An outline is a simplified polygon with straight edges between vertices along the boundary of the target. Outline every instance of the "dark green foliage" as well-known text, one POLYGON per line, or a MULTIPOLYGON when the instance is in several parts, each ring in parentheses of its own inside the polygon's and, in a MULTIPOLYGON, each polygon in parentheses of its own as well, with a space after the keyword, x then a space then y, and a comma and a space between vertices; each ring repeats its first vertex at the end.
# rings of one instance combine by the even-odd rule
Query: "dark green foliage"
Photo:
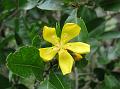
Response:
POLYGON ((1 79, 0 84, 0 88, 3 89, 7 88, 11 86, 11 84, 7 78, 2 75, 0 75, 0 81, 1 79))
POLYGON ((120 11, 120 0, 0 0, 0 89, 120 89, 120 11), (72 23, 70 22, 78 24, 81 28, 81 33, 71 41, 79 41, 84 42, 90 44, 91 48, 90 53, 86 55, 82 55, 83 58, 75 62, 72 70, 71 74, 63 76, 58 65, 58 55, 56 55, 53 61, 47 62, 43 62, 42 58, 40 58, 38 49, 42 47, 49 47, 53 45, 44 40, 42 35, 43 33, 43 27, 46 26, 55 27, 57 36, 60 37, 61 35, 62 29, 65 23, 72 23))

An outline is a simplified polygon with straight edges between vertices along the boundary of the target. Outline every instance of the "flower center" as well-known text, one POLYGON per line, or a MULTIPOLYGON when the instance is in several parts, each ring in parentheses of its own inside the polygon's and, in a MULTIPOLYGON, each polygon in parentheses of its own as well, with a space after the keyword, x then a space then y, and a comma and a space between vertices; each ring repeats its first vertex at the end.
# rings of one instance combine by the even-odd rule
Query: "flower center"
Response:
POLYGON ((63 49, 64 49, 64 44, 60 43, 55 46, 58 48, 60 49, 58 50, 63 49))

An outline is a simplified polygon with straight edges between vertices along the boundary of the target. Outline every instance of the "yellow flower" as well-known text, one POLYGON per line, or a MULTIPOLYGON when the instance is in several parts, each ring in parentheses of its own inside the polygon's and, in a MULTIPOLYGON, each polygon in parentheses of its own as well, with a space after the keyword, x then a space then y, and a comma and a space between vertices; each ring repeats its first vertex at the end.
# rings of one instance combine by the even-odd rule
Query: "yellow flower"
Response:
POLYGON ((51 27, 44 26, 43 31, 43 36, 44 40, 45 40, 53 44, 55 46, 45 48, 41 48, 39 49, 41 58, 43 58, 44 61, 48 61, 52 60, 54 56, 58 53, 59 57, 59 60, 58 58, 60 68, 63 74, 63 75, 67 74, 71 72, 74 61, 73 57, 68 53, 68 49, 69 50, 76 53, 81 54, 85 54, 90 52, 90 45, 82 42, 68 42, 72 39, 78 35, 79 35, 81 29, 77 24, 73 23, 66 23, 63 27, 61 35, 61 38, 57 37, 55 28, 51 28, 51 27))

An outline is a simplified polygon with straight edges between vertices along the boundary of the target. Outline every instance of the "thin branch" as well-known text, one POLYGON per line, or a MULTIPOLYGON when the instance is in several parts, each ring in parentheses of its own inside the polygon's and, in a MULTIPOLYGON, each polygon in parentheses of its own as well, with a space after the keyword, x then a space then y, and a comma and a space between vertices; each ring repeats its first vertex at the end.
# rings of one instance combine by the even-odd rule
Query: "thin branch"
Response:
POLYGON ((74 67, 75 80, 75 89, 78 89, 79 87, 79 78, 78 71, 76 67, 74 67))
POLYGON ((80 73, 79 76, 84 76, 89 75, 93 75, 93 73, 80 73))

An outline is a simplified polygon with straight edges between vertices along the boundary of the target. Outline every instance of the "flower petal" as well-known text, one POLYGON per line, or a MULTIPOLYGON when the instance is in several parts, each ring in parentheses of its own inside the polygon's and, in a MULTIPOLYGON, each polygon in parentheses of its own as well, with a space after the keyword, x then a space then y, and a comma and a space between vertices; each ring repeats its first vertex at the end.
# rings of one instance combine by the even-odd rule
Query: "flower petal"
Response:
POLYGON ((43 48, 41 48, 39 49, 41 58, 43 58, 44 61, 48 61, 53 60, 51 59, 55 56, 59 49, 54 46, 53 47, 43 48))
POLYGON ((71 72, 74 60, 71 55, 66 51, 68 50, 61 49, 59 52, 59 65, 63 74, 63 75, 67 74, 71 72))
POLYGON ((59 38, 57 37, 55 28, 51 28, 51 27, 44 26, 43 31, 43 36, 44 40, 45 40, 53 44, 54 45, 60 44, 59 43, 59 38))
POLYGON ((66 23, 63 27, 61 37, 61 43, 65 44, 66 43, 75 37, 79 34, 81 29, 80 26, 74 23, 66 23))
POLYGON ((90 51, 90 45, 82 42, 74 42, 72 43, 68 43, 64 45, 64 48, 72 51, 78 53, 83 54, 91 52, 90 51))

